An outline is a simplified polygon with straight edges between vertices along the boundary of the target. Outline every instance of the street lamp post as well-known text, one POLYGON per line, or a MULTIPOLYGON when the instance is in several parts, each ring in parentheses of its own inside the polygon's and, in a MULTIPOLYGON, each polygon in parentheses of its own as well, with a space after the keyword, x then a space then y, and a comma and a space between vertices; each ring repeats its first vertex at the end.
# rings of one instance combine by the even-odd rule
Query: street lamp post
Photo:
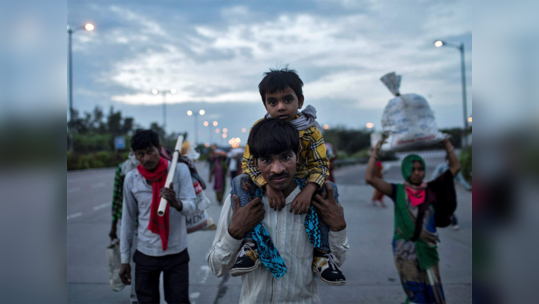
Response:
POLYGON ((201 116, 205 114, 205 111, 201 109, 197 114, 197 112, 187 111, 188 116, 194 116, 195 132, 195 145, 199 144, 198 143, 198 133, 197 118, 199 115, 201 116))
POLYGON ((434 42, 435 47, 439 47, 446 46, 455 48, 460 51, 461 63, 461 70, 462 92, 463 106, 464 124, 464 128, 462 136, 463 136, 463 146, 466 147, 468 146, 467 136, 466 134, 468 127, 467 104, 466 82, 465 69, 465 54, 464 43, 460 43, 459 45, 454 44, 445 42, 440 40, 434 42))
MULTIPOLYGON (((74 112, 73 105, 72 82, 72 34, 77 31, 81 30, 92 31, 96 28, 92 23, 88 23, 83 26, 76 28, 72 28, 69 26, 67 26, 68 40, 68 71, 69 77, 68 75, 69 81, 69 101, 70 123, 74 122, 73 121, 74 112)), ((74 152, 73 131, 73 126, 71 125, 69 134, 70 136, 70 152, 72 153, 74 152)))
POLYGON ((176 93, 176 89, 172 88, 174 89, 166 90, 164 90, 152 89, 152 93, 155 95, 157 95, 160 91, 163 97, 163 129, 165 132, 166 135, 166 94, 174 94, 176 93))

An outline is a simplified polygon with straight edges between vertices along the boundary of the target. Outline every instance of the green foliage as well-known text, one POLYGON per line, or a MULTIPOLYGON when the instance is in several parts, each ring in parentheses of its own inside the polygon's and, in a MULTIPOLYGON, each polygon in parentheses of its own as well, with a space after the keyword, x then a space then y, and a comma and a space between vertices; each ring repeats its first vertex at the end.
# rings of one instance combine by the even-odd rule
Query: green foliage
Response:
POLYGON ((338 151, 338 154, 337 159, 346 159, 350 158, 350 157, 348 153, 344 151, 338 151))
MULTIPOLYGON (((120 111, 116 111, 111 107, 106 117, 101 108, 97 107, 90 113, 86 112, 83 117, 79 117, 79 113, 75 111, 72 121, 68 123, 68 128, 73 132, 74 154, 67 152, 67 169, 71 170, 110 167, 115 167, 126 159, 130 150, 130 141, 136 127, 133 117, 123 117, 120 111), (115 151, 114 140, 116 136, 124 136, 126 143, 125 149, 121 151, 115 151)), ((161 143, 168 149, 172 151, 174 148, 179 134, 174 133, 167 136, 163 128, 156 123, 152 123, 150 129, 154 130, 159 135, 161 143)), ((70 143, 69 132, 67 138, 68 148, 70 143)), ((184 137, 188 136, 185 132, 184 137)))
POLYGON ((346 153, 346 156, 351 155, 364 149, 368 149, 370 146, 370 136, 371 132, 364 130, 347 129, 343 127, 339 127, 332 129, 324 131, 323 135, 325 142, 331 143, 336 150, 337 148, 339 154, 339 158, 343 158, 341 155, 341 151, 346 153))
POLYGON ((350 157, 355 158, 370 158, 369 149, 364 149, 355 153, 350 157))
POLYGON ((464 177, 468 180, 471 180, 472 176, 472 146, 463 149, 460 155, 460 161, 462 173, 464 177))
POLYGON ((83 154, 71 154, 68 150, 67 155, 67 170, 76 170, 96 168, 116 167, 121 163, 127 159, 129 152, 127 151, 122 152, 106 151, 101 151, 93 153, 83 154))
POLYGON ((103 134, 94 133, 90 134, 74 134, 74 150, 84 152, 92 152, 104 150, 112 150, 114 149, 113 145, 113 141, 112 134, 103 134))

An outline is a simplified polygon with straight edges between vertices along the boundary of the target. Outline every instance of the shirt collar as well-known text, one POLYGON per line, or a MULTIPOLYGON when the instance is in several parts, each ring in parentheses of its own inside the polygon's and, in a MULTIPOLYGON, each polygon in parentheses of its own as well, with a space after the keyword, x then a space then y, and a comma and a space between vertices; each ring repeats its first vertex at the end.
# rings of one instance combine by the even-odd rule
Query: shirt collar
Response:
POLYGON ((285 205, 288 205, 292 203, 292 202, 295 198, 301 191, 300 187, 296 185, 296 187, 288 196, 285 200, 285 205))

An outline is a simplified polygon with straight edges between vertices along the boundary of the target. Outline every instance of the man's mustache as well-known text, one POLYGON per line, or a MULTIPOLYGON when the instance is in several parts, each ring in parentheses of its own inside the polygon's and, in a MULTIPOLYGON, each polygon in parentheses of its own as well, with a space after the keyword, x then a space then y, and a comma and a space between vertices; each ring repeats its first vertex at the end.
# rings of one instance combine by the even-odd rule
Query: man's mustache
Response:
POLYGON ((289 174, 285 172, 284 173, 276 174, 271 175, 269 178, 270 180, 279 179, 287 177, 289 177, 289 174))

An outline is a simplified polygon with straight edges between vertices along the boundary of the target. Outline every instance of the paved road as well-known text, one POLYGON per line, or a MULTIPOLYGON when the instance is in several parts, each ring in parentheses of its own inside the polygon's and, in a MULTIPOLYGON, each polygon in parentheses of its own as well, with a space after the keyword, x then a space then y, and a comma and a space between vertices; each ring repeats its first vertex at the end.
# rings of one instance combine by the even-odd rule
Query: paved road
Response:
MULTIPOLYGON (((330 287, 319 282, 319 292, 324 303, 400 303, 405 300, 393 262, 391 247, 393 216, 390 201, 386 198, 389 208, 373 207, 369 201, 373 190, 364 183, 365 164, 336 169, 335 176, 348 225, 347 232, 351 248, 343 267, 348 283, 342 287, 330 287)), ((109 242, 108 235, 111 221, 110 208, 114 169, 97 171, 72 173, 67 174, 68 232, 68 303, 129 303, 129 287, 117 293, 110 290, 107 275, 105 249, 109 242)), ((471 193, 457 186, 459 205, 457 212, 461 227, 459 231, 440 229, 441 244, 439 249, 441 260, 440 264, 442 279, 448 303, 471 303, 472 248, 471 193)), ((192 303, 238 303, 242 279, 229 277, 217 278, 212 275, 206 264, 206 257, 214 237, 214 232, 199 232, 191 235, 189 240, 190 266, 190 294, 192 303)), ((395 162, 385 164, 388 169, 386 180, 400 181, 400 163, 395 162)), ((209 196, 214 201, 208 212, 218 222, 221 207, 216 204, 213 193, 209 191, 209 196)), ((427 176, 429 177, 434 167, 441 159, 427 160, 427 176)), ((201 164, 199 169, 206 179, 207 169, 201 164)))

